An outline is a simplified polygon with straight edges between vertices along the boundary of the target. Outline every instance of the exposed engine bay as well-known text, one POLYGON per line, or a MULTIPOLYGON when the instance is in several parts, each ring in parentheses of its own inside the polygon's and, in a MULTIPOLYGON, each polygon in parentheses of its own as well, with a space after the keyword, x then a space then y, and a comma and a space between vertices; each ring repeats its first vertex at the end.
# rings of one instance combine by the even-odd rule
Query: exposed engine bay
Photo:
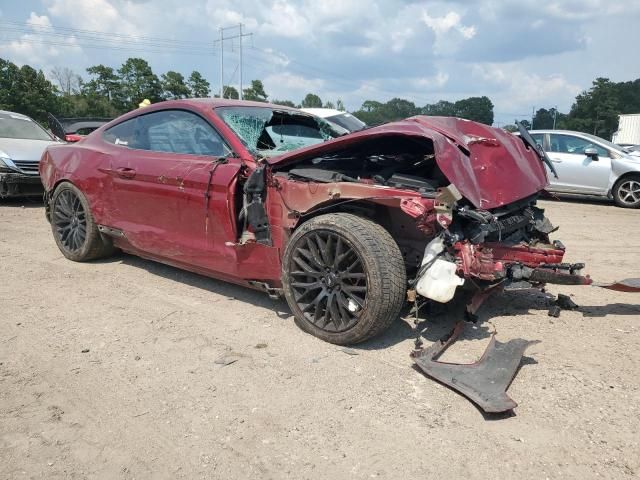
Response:
POLYGON ((279 171, 278 175, 286 175, 290 178, 302 181, 311 181, 325 183, 341 182, 362 183, 413 190, 427 197, 433 198, 438 188, 450 184, 434 160, 433 145, 428 139, 416 139, 406 137, 382 137, 355 148, 349 148, 309 159, 279 171))

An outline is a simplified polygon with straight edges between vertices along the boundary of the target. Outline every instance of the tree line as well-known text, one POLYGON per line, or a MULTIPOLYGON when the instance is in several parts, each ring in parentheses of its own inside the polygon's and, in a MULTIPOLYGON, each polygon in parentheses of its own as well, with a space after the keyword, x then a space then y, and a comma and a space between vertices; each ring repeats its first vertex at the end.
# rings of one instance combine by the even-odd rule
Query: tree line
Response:
MULTIPOLYGON (((46 122, 47 111, 59 117, 114 117, 136 108, 143 99, 149 99, 153 103, 165 100, 211 96, 211 85, 197 70, 185 78, 180 72, 170 71, 157 76, 147 61, 141 58, 129 58, 117 69, 103 65, 88 67, 84 77, 67 68, 57 67, 48 76, 28 65, 19 66, 0 57, 0 109, 14 111, 28 115, 41 122, 46 122)), ((536 129, 567 129, 592 133, 608 139, 617 128, 619 114, 640 113, 640 79, 617 83, 605 78, 597 78, 590 89, 579 94, 568 113, 562 113, 553 108, 539 108, 533 118, 519 119, 525 127, 536 129)), ((494 120, 494 105, 486 95, 451 101, 444 100, 422 106, 401 98, 394 98, 386 102, 367 100, 353 114, 369 125, 373 125, 419 115, 455 116, 491 125, 494 120)), ((316 93, 309 93, 298 103, 285 99, 270 99, 261 80, 252 80, 242 93, 244 99, 296 107, 345 109, 342 99, 324 102, 316 93)), ((223 89, 223 97, 236 99, 240 96, 236 87, 227 85, 223 89)), ((505 130, 516 131, 515 125, 505 125, 505 130)))
MULTIPOLYGON (((59 67, 53 69, 47 78, 44 72, 27 65, 20 67, 10 61, 0 58, 0 109, 22 113, 45 123, 48 111, 59 117, 100 117, 111 118, 136 108, 144 98, 154 103, 165 100, 206 97, 211 95, 211 84, 197 71, 193 71, 186 79, 180 72, 170 71, 157 76, 147 61, 141 58, 129 58, 117 69, 100 64, 86 68, 86 78, 67 68, 59 67)), ((319 96, 309 93, 299 104, 286 100, 272 100, 270 102, 293 107, 324 107, 345 109, 342 101, 338 99, 335 105, 331 102, 323 103, 319 96)), ((247 88, 243 89, 243 99, 248 100, 266 102, 268 97, 261 80, 252 80, 247 88)), ((235 86, 224 85, 223 98, 238 99, 240 94, 235 86)))
POLYGON ((554 128, 559 129, 574 130, 593 134, 609 140, 618 127, 618 116, 622 114, 629 114, 640 113, 640 79, 621 82, 613 82, 607 78, 598 77, 594 80, 590 89, 578 94, 568 114, 562 113, 553 108, 546 109, 542 108, 538 109, 532 119, 528 119, 521 121, 527 128, 538 129, 550 129, 554 128))

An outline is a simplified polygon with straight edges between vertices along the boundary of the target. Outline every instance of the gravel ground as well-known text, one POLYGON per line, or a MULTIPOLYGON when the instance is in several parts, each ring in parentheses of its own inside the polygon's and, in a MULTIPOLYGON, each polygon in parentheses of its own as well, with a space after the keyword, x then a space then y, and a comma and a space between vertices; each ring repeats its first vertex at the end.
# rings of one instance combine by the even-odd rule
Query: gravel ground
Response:
MULTIPOLYGON (((481 325, 466 330, 463 338, 445 355, 447 360, 472 361, 485 349, 494 328, 500 341, 521 337, 542 342, 530 348, 508 393, 520 404, 514 416, 484 416, 471 402, 413 370, 409 354, 414 344, 410 321, 399 321, 379 339, 346 350, 305 335, 295 326, 286 304, 252 291, 126 255, 84 265, 64 260, 54 243, 41 205, 6 200, 0 209, 0 478, 189 478, 239 479, 392 478, 637 478, 640 474, 640 315, 639 296, 586 287, 549 287, 550 293, 567 293, 582 307, 577 311, 563 311, 559 319, 547 316, 548 300, 540 293, 509 293, 494 298, 480 311, 481 325)), ((553 234, 568 246, 568 261, 585 261, 592 276, 601 282, 640 275, 640 212, 620 209, 604 202, 541 202, 560 231, 553 234)), ((450 329, 459 315, 459 307, 432 316, 425 334, 428 344, 450 329)))

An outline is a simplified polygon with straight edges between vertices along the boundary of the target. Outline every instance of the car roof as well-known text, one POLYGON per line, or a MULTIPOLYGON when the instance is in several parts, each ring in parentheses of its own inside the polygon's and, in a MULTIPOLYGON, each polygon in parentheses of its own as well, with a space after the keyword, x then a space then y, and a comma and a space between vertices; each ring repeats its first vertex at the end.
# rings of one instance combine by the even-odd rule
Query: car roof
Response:
POLYGON ((325 118, 333 116, 348 113, 336 109, 326 108, 301 108, 300 110, 322 118, 325 118))
POLYGON ((552 129, 537 129, 535 130, 530 130, 529 133, 554 133, 578 135, 590 135, 584 132, 566 130, 552 129))
POLYGON ((31 121, 35 121, 32 118, 26 115, 16 112, 8 111, 4 110, 0 110, 0 115, 7 116, 16 116, 20 117, 24 119, 27 119, 31 121))
POLYGON ((178 100, 172 100, 156 103, 151 105, 162 105, 168 108, 170 108, 173 103, 184 105, 185 103, 194 105, 195 106, 201 106, 204 104, 210 104, 213 108, 222 107, 238 107, 242 106, 247 107, 264 107, 282 110, 300 111, 295 108, 264 102, 229 99, 225 99, 206 97, 208 98, 194 98, 178 100))

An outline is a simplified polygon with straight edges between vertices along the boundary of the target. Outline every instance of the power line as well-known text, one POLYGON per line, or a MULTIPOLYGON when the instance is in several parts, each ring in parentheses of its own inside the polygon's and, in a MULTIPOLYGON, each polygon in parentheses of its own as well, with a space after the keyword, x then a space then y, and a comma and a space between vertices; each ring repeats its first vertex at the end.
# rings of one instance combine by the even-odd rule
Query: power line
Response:
POLYGON ((37 25, 26 22, 22 22, 0 21, 0 26, 8 27, 21 28, 26 30, 30 33, 52 33, 58 31, 71 33, 79 35, 84 34, 107 37, 108 39, 117 38, 130 41, 147 41, 163 43, 170 43, 185 46, 194 46, 207 47, 211 44, 209 42, 186 40, 180 40, 167 38, 125 34, 107 32, 49 25, 37 25))
POLYGON ((19 42, 31 44, 53 46, 72 47, 80 47, 90 49, 95 49, 121 51, 135 51, 153 53, 178 53, 186 55, 209 56, 215 56, 214 52, 206 52, 186 50, 179 50, 163 47, 144 47, 112 45, 103 45, 80 42, 64 42, 52 40, 25 38, 19 37, 17 38, 7 38, 3 45, 10 46, 12 42, 19 42))

